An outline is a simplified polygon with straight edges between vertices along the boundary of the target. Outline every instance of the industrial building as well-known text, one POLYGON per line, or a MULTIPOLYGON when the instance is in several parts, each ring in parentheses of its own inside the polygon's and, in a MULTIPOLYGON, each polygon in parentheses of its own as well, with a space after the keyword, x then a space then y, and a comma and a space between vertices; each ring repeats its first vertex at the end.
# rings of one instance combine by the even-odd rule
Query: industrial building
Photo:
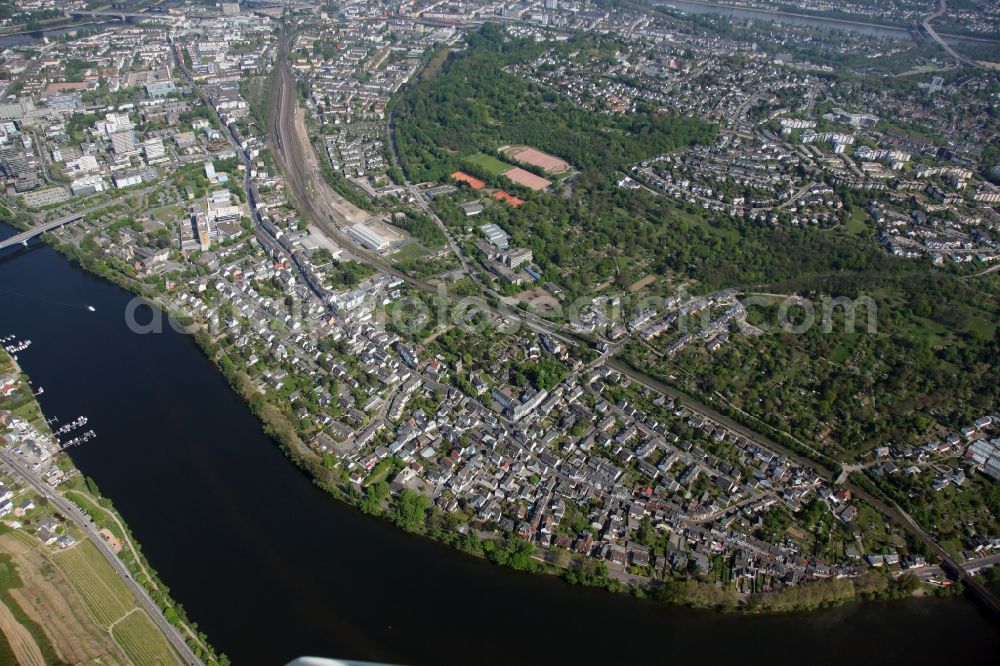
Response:
POLYGON ((376 251, 381 251, 385 249, 390 245, 389 241, 367 226, 359 223, 351 226, 348 230, 348 234, 354 241, 367 248, 376 251))

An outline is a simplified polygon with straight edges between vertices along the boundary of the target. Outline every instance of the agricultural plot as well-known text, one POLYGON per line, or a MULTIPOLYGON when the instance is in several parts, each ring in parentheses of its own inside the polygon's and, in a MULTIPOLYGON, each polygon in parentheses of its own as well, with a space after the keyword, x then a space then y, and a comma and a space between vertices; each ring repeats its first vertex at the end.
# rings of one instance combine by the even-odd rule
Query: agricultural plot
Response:
POLYGON ((112 637, 125 653, 135 666, 153 666, 179 664, 179 662, 165 639, 149 617, 143 609, 137 609, 113 626, 111 630, 112 637))
POLYGON ((81 541, 78 545, 65 551, 53 554, 52 559, 77 591, 99 625, 107 627, 127 613, 135 604, 132 594, 107 563, 94 545, 88 541, 81 541))
MULTIPOLYGON (((0 567, 5 588, 0 594, 4 605, 12 611, 18 623, 28 630, 43 656, 43 664, 85 664, 99 663, 111 666, 128 663, 124 655, 114 643, 106 628, 97 625, 92 614, 58 567, 53 566, 50 553, 39 547, 37 541, 19 529, 0 535, 0 567), (11 576, 12 569, 7 563, 16 567, 16 577, 11 576)), ((5 661, 0 650, 0 664, 13 663, 36 663, 25 657, 22 649, 22 655, 14 660, 5 661)))

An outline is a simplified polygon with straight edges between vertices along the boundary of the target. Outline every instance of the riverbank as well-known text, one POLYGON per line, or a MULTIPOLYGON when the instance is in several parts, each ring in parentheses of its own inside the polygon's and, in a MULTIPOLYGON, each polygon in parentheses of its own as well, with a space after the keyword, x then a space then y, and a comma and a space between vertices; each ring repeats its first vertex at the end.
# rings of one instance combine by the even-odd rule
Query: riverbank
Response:
MULTIPOLYGON (((815 27, 838 28, 844 30, 879 36, 901 39, 912 39, 914 34, 910 31, 916 26, 903 23, 879 23, 851 18, 849 14, 814 12, 800 10, 795 12, 751 6, 730 4, 703 0, 645 0, 649 5, 676 9, 682 11, 696 11, 700 13, 713 13, 746 18, 763 18, 780 22, 782 18, 789 19, 800 24, 809 24, 815 27)), ((998 44, 1000 41, 977 33, 963 33, 941 33, 941 36, 953 41, 968 41, 998 44)))
POLYGON ((976 658, 1000 648, 1000 637, 974 606, 961 596, 845 604, 804 614, 703 611, 562 582, 553 575, 533 575, 471 557, 432 539, 413 536, 386 519, 373 519, 344 502, 334 501, 288 461, 191 337, 166 328, 162 334, 138 335, 127 328, 123 315, 132 295, 70 262, 44 244, 36 244, 0 256, 0 331, 34 339, 33 349, 21 355, 23 364, 46 392, 39 398, 47 413, 68 417, 86 413, 100 437, 70 450, 75 465, 114 501, 148 558, 187 613, 235 663, 284 663, 302 654, 416 665, 465 666, 473 654, 478 664, 499 666, 510 660, 506 652, 481 650, 484 635, 500 634, 518 640, 536 637, 524 663, 565 663, 579 652, 570 638, 583 628, 598 625, 606 638, 586 647, 587 660, 661 660, 665 643, 677 659, 703 658, 706 644, 718 659, 744 659, 748 645, 779 639, 786 648, 771 659, 775 665, 796 663, 804 652, 817 652, 856 662, 878 652, 886 665, 928 659, 976 658))
POLYGON ((500 534, 466 514, 445 513, 432 506, 429 499, 406 491, 394 495, 384 479, 391 478, 406 465, 403 461, 390 459, 384 473, 371 476, 381 481, 358 486, 333 456, 319 453, 300 437, 295 424, 280 406, 268 401, 245 372, 227 354, 225 346, 206 332, 205 322, 196 322, 183 313, 171 312, 171 304, 141 283, 126 277, 77 247, 48 236, 47 241, 84 268, 132 292, 149 298, 183 325, 196 324, 192 339, 262 426, 265 433, 278 444, 282 454, 306 474, 313 484, 334 498, 368 515, 384 519, 406 532, 429 538, 465 553, 517 571, 558 576, 567 582, 688 607, 746 613, 800 611, 827 608, 861 599, 897 599, 911 594, 917 587, 909 581, 898 581, 879 573, 885 584, 841 585, 831 594, 825 581, 799 586, 810 589, 804 594, 782 596, 795 602, 787 603, 765 600, 771 594, 739 595, 732 588, 678 574, 656 579, 622 570, 610 570, 605 563, 564 550, 536 547, 510 534, 500 534), (492 538, 473 539, 470 535, 492 533, 492 538))
POLYGON ((651 3, 655 5, 674 6, 681 8, 685 5, 695 5, 720 11, 740 11, 803 19, 815 19, 837 24, 843 24, 849 27, 858 27, 873 28, 885 30, 907 30, 907 25, 900 23, 876 23, 868 21, 862 21, 836 14, 802 11, 792 12, 747 5, 740 5, 717 2, 708 2, 704 0, 656 0, 651 3))
MULTIPOLYGON (((2 405, 6 417, 5 437, 20 443, 0 453, 14 481, 25 485, 9 502, 17 502, 17 509, 0 526, 0 550, 17 571, 6 589, 25 590, 22 595, 39 615, 45 638, 40 638, 44 663, 75 663, 95 657, 95 651, 120 649, 128 659, 140 664, 147 656, 172 657, 185 664, 228 664, 227 657, 217 655, 204 634, 196 630, 142 554, 140 547, 110 501, 101 496, 92 480, 84 478, 64 452, 47 453, 59 442, 33 393, 30 382, 14 358, 0 350, 0 375, 20 377, 15 388, 6 390, 2 405), (53 594, 63 583, 76 590, 78 597, 58 592, 66 606, 63 612, 41 613, 51 606, 53 594), (54 511, 55 532, 62 535, 55 544, 43 532, 50 511, 54 511), (34 439, 23 438, 33 432, 39 435, 34 439), (106 642, 105 632, 111 637, 112 644, 106 642), (173 653, 170 642, 181 655, 173 653)), ((16 630, 6 635, 14 648, 18 640, 16 630)), ((18 657, 21 664, 31 651, 30 647, 18 657)))

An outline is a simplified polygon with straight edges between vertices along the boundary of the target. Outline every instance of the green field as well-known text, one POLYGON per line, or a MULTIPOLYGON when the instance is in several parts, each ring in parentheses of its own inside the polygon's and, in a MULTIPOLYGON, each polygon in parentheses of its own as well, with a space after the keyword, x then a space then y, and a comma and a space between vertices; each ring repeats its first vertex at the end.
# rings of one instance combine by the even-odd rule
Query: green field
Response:
POLYGON ((144 610, 137 609, 114 626, 111 631, 112 637, 136 666, 151 666, 173 664, 179 663, 168 643, 144 610))
POLYGON ((495 157, 482 153, 477 153, 466 158, 467 162, 478 167, 487 173, 492 176, 498 176, 514 167, 510 164, 506 163, 495 157))
POLYGON ((417 243, 410 243, 399 250, 392 255, 393 262, 399 262, 413 260, 425 256, 429 253, 427 249, 417 243))
POLYGON ((158 208, 151 210, 150 213, 154 218, 160 221, 165 221, 175 219, 184 215, 184 210, 181 206, 172 205, 158 208))
POLYGON ((845 228, 847 233, 862 236, 866 234, 868 230, 867 222, 867 215, 861 208, 853 210, 850 216, 845 222, 845 228))
POLYGON ((88 541, 83 541, 74 547, 52 555, 52 559, 77 591, 100 626, 107 627, 124 615, 135 606, 134 596, 100 553, 95 545, 88 541))

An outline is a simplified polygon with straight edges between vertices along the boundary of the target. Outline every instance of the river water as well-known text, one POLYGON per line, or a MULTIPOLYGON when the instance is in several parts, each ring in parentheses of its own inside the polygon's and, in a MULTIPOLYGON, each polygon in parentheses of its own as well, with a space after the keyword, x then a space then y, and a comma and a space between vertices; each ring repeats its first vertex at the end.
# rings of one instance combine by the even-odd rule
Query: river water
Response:
POLYGON ((34 342, 19 358, 35 385, 46 389, 39 399, 47 415, 66 421, 84 414, 99 437, 70 451, 75 462, 114 502, 140 542, 147 557, 191 617, 236 664, 280 664, 304 654, 415 664, 663 663, 689 659, 770 663, 952 663, 999 654, 1000 634, 964 597, 861 604, 806 614, 754 617, 688 610, 568 585, 557 579, 509 572, 366 516, 318 491, 279 451, 190 338, 174 333, 136 335, 126 328, 124 313, 131 294, 84 272, 47 246, 5 250, 0 258, 0 336, 15 333, 34 342))
POLYGON ((123 25, 119 22, 103 22, 91 21, 54 29, 25 32, 13 35, 0 36, 0 46, 5 48, 15 46, 29 45, 45 38, 54 39, 69 35, 74 37, 81 32, 97 32, 123 25))
MULTIPOLYGON (((824 17, 792 14, 768 10, 730 6, 709 2, 694 2, 683 0, 646 0, 647 4, 667 6, 691 14, 713 13, 736 18, 771 21, 793 25, 849 31, 869 36, 905 40, 913 39, 912 34, 904 28, 865 22, 864 17, 860 17, 857 22, 824 17)), ((971 40, 955 35, 943 35, 949 43, 959 43, 971 40)))

